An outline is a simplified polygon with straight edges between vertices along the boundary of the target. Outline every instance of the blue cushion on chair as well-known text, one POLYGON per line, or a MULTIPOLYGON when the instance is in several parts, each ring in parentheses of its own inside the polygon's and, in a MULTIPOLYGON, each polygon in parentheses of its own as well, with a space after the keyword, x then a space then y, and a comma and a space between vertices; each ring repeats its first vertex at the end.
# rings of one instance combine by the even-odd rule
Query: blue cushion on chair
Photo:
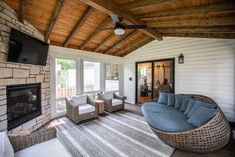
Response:
POLYGON ((211 104, 204 102, 200 101, 196 101, 193 106, 191 110, 188 115, 189 118, 195 110, 200 107, 204 107, 209 109, 213 109, 216 108, 216 104, 211 104))
POLYGON ((167 105, 168 98, 167 93, 164 93, 160 92, 160 96, 158 102, 158 103, 167 105))
POLYGON ((205 107, 200 107, 195 110, 194 111, 191 115, 187 121, 188 122, 192 124, 197 127, 199 127, 205 124, 213 117, 214 117, 217 111, 217 109, 209 109, 205 107))
POLYGON ((168 99, 167 106, 169 106, 173 107, 175 104, 175 94, 171 93, 166 94, 168 95, 168 99))
POLYGON ((180 110, 180 111, 184 112, 186 109, 189 102, 190 98, 189 98, 185 96, 183 96, 182 104, 180 110))
POLYGON ((175 95, 175 108, 178 109, 180 108, 182 104, 183 96, 179 94, 175 95))
POLYGON ((192 109, 194 104, 196 101, 190 98, 189 102, 186 109, 184 113, 186 116, 189 116, 189 114, 191 110, 192 109))

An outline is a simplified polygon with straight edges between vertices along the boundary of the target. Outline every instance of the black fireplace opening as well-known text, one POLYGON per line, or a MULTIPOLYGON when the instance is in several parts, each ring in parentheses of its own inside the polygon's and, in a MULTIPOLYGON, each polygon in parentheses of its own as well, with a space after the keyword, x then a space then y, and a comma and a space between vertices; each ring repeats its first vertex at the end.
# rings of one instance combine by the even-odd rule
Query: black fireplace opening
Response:
POLYGON ((10 130, 34 118, 40 115, 41 115, 41 85, 40 83, 38 84, 16 85, 11 86, 7 86, 7 108, 8 130, 10 130))

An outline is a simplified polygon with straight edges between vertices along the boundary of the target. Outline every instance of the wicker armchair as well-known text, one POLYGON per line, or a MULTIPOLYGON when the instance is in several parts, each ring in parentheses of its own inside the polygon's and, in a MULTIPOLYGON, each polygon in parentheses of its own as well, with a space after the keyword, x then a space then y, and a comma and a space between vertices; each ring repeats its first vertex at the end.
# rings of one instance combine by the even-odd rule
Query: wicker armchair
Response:
POLYGON ((86 95, 79 95, 81 96, 77 96, 66 98, 66 102, 67 116, 68 117, 76 123, 78 123, 84 120, 90 119, 93 118, 97 118, 98 116, 98 104, 89 97, 86 95))
MULTIPOLYGON (((203 153, 216 151, 224 147, 228 142, 230 138, 230 136, 231 130, 227 120, 218 105, 217 104, 218 109, 218 111, 216 115, 208 122, 202 126, 191 130, 180 132, 173 132, 175 133, 161 131, 156 128, 155 128, 150 125, 151 128, 158 137, 167 144, 176 148, 183 150, 200 153, 203 153)), ((188 94, 186 95, 194 99, 213 104, 216 104, 211 98, 205 96, 188 94)))
POLYGON ((120 96, 113 92, 103 92, 105 93, 100 94, 102 93, 98 93, 98 97, 99 99, 104 101, 105 107, 105 111, 107 111, 111 113, 118 110, 124 109, 124 101, 125 97, 120 96))
POLYGON ((48 129, 47 129, 30 134, 12 134, 8 134, 9 139, 15 152, 17 152, 24 149, 34 145, 37 144, 50 140, 56 138, 56 129, 52 128, 48 129))

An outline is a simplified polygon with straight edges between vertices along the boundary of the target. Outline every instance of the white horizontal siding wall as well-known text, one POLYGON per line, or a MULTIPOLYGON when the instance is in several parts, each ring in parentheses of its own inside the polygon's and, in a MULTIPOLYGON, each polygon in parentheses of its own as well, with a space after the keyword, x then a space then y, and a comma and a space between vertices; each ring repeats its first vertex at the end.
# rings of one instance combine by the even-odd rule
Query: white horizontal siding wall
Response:
POLYGON ((127 96, 127 102, 131 103, 135 103, 135 62, 139 61, 169 58, 176 57, 175 74, 175 88, 176 93, 185 93, 200 94, 208 96, 215 100, 223 110, 227 117, 231 121, 235 121, 235 85, 234 81, 235 57, 235 40, 219 39, 184 38, 174 38, 169 37, 162 40, 164 41, 154 41, 135 51, 124 58, 124 95, 127 96), (177 57, 181 53, 183 53, 185 58, 185 64, 178 64, 177 57), (132 77, 133 81, 129 81, 129 77, 132 77))

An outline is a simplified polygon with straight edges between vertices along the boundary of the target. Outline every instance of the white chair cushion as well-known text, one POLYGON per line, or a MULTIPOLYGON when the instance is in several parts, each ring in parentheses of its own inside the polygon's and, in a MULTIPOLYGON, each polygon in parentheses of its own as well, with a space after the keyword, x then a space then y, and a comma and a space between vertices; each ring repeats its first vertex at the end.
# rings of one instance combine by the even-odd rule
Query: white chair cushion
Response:
POLYGON ((75 104, 79 105, 88 103, 87 102, 87 95, 79 95, 75 96, 72 96, 72 100, 75 104))
POLYGON ((37 144, 22 150, 15 153, 15 157, 73 157, 70 154, 63 145, 57 138, 54 138, 54 139, 37 144))
POLYGON ((123 104, 122 103, 122 101, 118 99, 112 99, 112 106, 115 106, 123 104))
POLYGON ((113 99, 113 97, 114 93, 112 92, 104 92, 103 94, 105 99, 113 99))
POLYGON ((14 151, 12 146, 6 133, 4 132, 0 132, 0 157, 14 157, 14 151))
POLYGON ((87 113, 94 112, 95 111, 95 107, 89 104, 81 104, 83 105, 79 105, 79 115, 87 113))

